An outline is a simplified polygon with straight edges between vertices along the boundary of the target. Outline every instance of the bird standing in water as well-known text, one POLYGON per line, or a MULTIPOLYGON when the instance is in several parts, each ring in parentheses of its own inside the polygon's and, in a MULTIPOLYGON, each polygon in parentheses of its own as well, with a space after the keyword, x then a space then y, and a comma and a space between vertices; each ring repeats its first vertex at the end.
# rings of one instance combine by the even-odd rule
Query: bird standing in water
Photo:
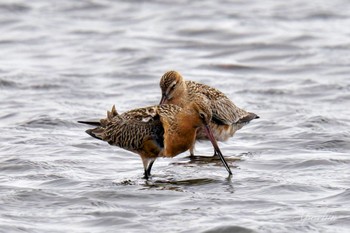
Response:
POLYGON ((85 131, 93 137, 107 142, 111 144, 133 152, 139 154, 142 160, 144 168, 144 178, 150 178, 152 166, 157 157, 173 157, 193 147, 197 134, 198 128, 203 128, 206 135, 212 143, 215 151, 219 156, 222 162, 231 176, 232 173, 219 148, 209 126, 212 115, 208 100, 194 101, 183 108, 176 105, 169 104, 153 106, 131 110, 119 115, 114 106, 111 111, 106 112, 108 117, 97 122, 79 121, 77 122, 97 126, 97 127, 85 131))
MULTIPOLYGON (((210 109, 212 113, 212 117, 209 126, 211 129, 216 140, 221 141, 226 141, 228 138, 233 136, 235 132, 254 119, 258 118, 260 117, 255 114, 244 110, 236 106, 227 96, 217 89, 214 88, 207 85, 192 81, 185 81, 179 73, 175 71, 167 71, 162 77, 160 81, 160 85, 162 96, 160 104, 174 104, 183 108, 193 101, 195 99, 203 98, 209 100, 210 109)), ((196 140, 209 140, 204 130, 202 127, 197 133, 196 140)), ((190 155, 194 156, 194 144, 190 149, 190 155)), ((217 155, 215 151, 213 155, 217 155)))

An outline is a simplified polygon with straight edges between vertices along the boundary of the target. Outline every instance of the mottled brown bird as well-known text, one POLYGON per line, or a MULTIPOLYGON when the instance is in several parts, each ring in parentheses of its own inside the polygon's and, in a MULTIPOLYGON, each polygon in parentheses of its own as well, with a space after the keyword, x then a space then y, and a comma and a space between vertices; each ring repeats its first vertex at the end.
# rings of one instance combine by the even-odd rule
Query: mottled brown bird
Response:
MULTIPOLYGON (((210 127, 216 140, 221 141, 226 141, 228 138, 233 136, 235 132, 254 119, 258 118, 260 117, 255 114, 244 110, 236 106, 227 96, 217 89, 204 84, 192 81, 185 81, 179 73, 175 71, 167 71, 162 77, 160 81, 160 85, 162 96, 160 104, 173 104, 184 107, 195 99, 202 98, 209 100, 210 106, 212 113, 212 118, 209 124, 210 127)), ((197 140, 207 140, 208 138, 202 128, 196 135, 197 140)), ((194 146, 190 148, 191 157, 193 154, 194 146)), ((216 155, 215 151, 213 155, 216 155)))
POLYGON ((108 117, 97 122, 79 121, 77 122, 97 126, 96 128, 85 131, 93 137, 107 142, 111 144, 133 152, 139 154, 142 160, 144 168, 144 178, 148 179, 151 174, 151 169, 153 164, 157 157, 173 157, 193 147, 196 137, 197 129, 203 127, 207 136, 211 141, 215 151, 219 156, 225 167, 231 176, 232 173, 226 162, 208 125, 212 116, 208 101, 195 101, 183 108, 176 105, 168 104, 141 108, 128 111, 122 114, 118 114, 114 106, 111 111, 106 112, 108 117))

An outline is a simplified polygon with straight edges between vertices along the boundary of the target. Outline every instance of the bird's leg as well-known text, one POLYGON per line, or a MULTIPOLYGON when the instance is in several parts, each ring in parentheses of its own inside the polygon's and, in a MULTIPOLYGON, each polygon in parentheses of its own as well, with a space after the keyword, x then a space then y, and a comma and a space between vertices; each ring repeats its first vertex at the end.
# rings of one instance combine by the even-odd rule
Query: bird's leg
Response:
POLYGON ((147 174, 147 180, 151 175, 151 170, 153 165, 155 161, 155 159, 151 159, 151 160, 148 165, 147 169, 145 170, 145 174, 147 174))
POLYGON ((188 156, 192 159, 195 158, 194 152, 195 148, 195 141, 194 141, 189 150, 190 152, 190 156, 188 156))
POLYGON ((148 180, 149 178, 149 177, 146 170, 144 172, 143 180, 144 179, 148 180))
POLYGON ((230 177, 232 174, 231 170, 226 161, 219 148, 215 138, 211 130, 208 125, 205 125, 205 128, 207 136, 210 140, 214 148, 214 150, 219 156, 219 157, 227 171, 228 171, 230 177))
POLYGON ((143 178, 148 180, 148 179, 150 176, 151 169, 155 159, 150 159, 146 157, 141 156, 144 168, 144 176, 143 178))
POLYGON ((194 158, 194 145, 189 149, 190 153, 190 158, 194 158))

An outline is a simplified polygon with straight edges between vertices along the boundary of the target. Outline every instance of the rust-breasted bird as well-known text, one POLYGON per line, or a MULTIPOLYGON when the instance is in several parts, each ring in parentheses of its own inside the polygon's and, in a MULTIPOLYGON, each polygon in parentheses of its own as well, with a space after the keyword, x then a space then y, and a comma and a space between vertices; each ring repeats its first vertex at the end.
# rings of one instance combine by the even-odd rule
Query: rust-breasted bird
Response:
POLYGON ((214 147, 215 152, 219 155, 222 162, 231 176, 232 173, 223 156, 211 131, 209 124, 212 115, 208 101, 194 101, 183 108, 176 105, 169 104, 146 107, 128 111, 118 115, 114 105, 111 111, 107 111, 107 118, 102 119, 98 122, 79 121, 77 122, 97 126, 96 128, 86 130, 87 133, 93 137, 107 142, 110 144, 138 154, 142 160, 144 168, 144 178, 150 178, 152 166, 157 157, 173 157, 193 147, 197 134, 197 129, 202 128, 214 147))
MULTIPOLYGON (((206 98, 209 102, 212 113, 212 118, 209 124, 210 127, 216 140, 220 141, 224 141, 233 136, 235 132, 254 119, 259 118, 255 113, 248 112, 238 107, 223 93, 217 89, 194 81, 185 81, 181 74, 176 71, 167 71, 161 78, 160 85, 162 96, 160 104, 173 104, 184 107, 195 99, 206 98)), ((207 140, 208 138, 203 129, 197 133, 196 140, 207 140)), ((190 147, 190 155, 193 156, 194 147, 190 147)), ((216 155, 215 151, 213 155, 216 155)))

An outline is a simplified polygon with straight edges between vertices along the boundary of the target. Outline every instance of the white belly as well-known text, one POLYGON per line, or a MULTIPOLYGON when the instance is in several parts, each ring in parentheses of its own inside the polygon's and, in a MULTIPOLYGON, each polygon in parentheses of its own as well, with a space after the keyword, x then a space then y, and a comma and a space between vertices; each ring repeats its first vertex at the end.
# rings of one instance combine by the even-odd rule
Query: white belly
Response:
MULTIPOLYGON (((210 128, 212 131, 214 136, 217 141, 225 141, 227 140, 234 135, 235 132, 241 128, 242 128, 243 125, 218 125, 214 123, 210 123, 210 128)), ((196 139, 199 140, 209 140, 206 135, 205 130, 201 128, 201 129, 197 131, 197 134, 196 139)))

